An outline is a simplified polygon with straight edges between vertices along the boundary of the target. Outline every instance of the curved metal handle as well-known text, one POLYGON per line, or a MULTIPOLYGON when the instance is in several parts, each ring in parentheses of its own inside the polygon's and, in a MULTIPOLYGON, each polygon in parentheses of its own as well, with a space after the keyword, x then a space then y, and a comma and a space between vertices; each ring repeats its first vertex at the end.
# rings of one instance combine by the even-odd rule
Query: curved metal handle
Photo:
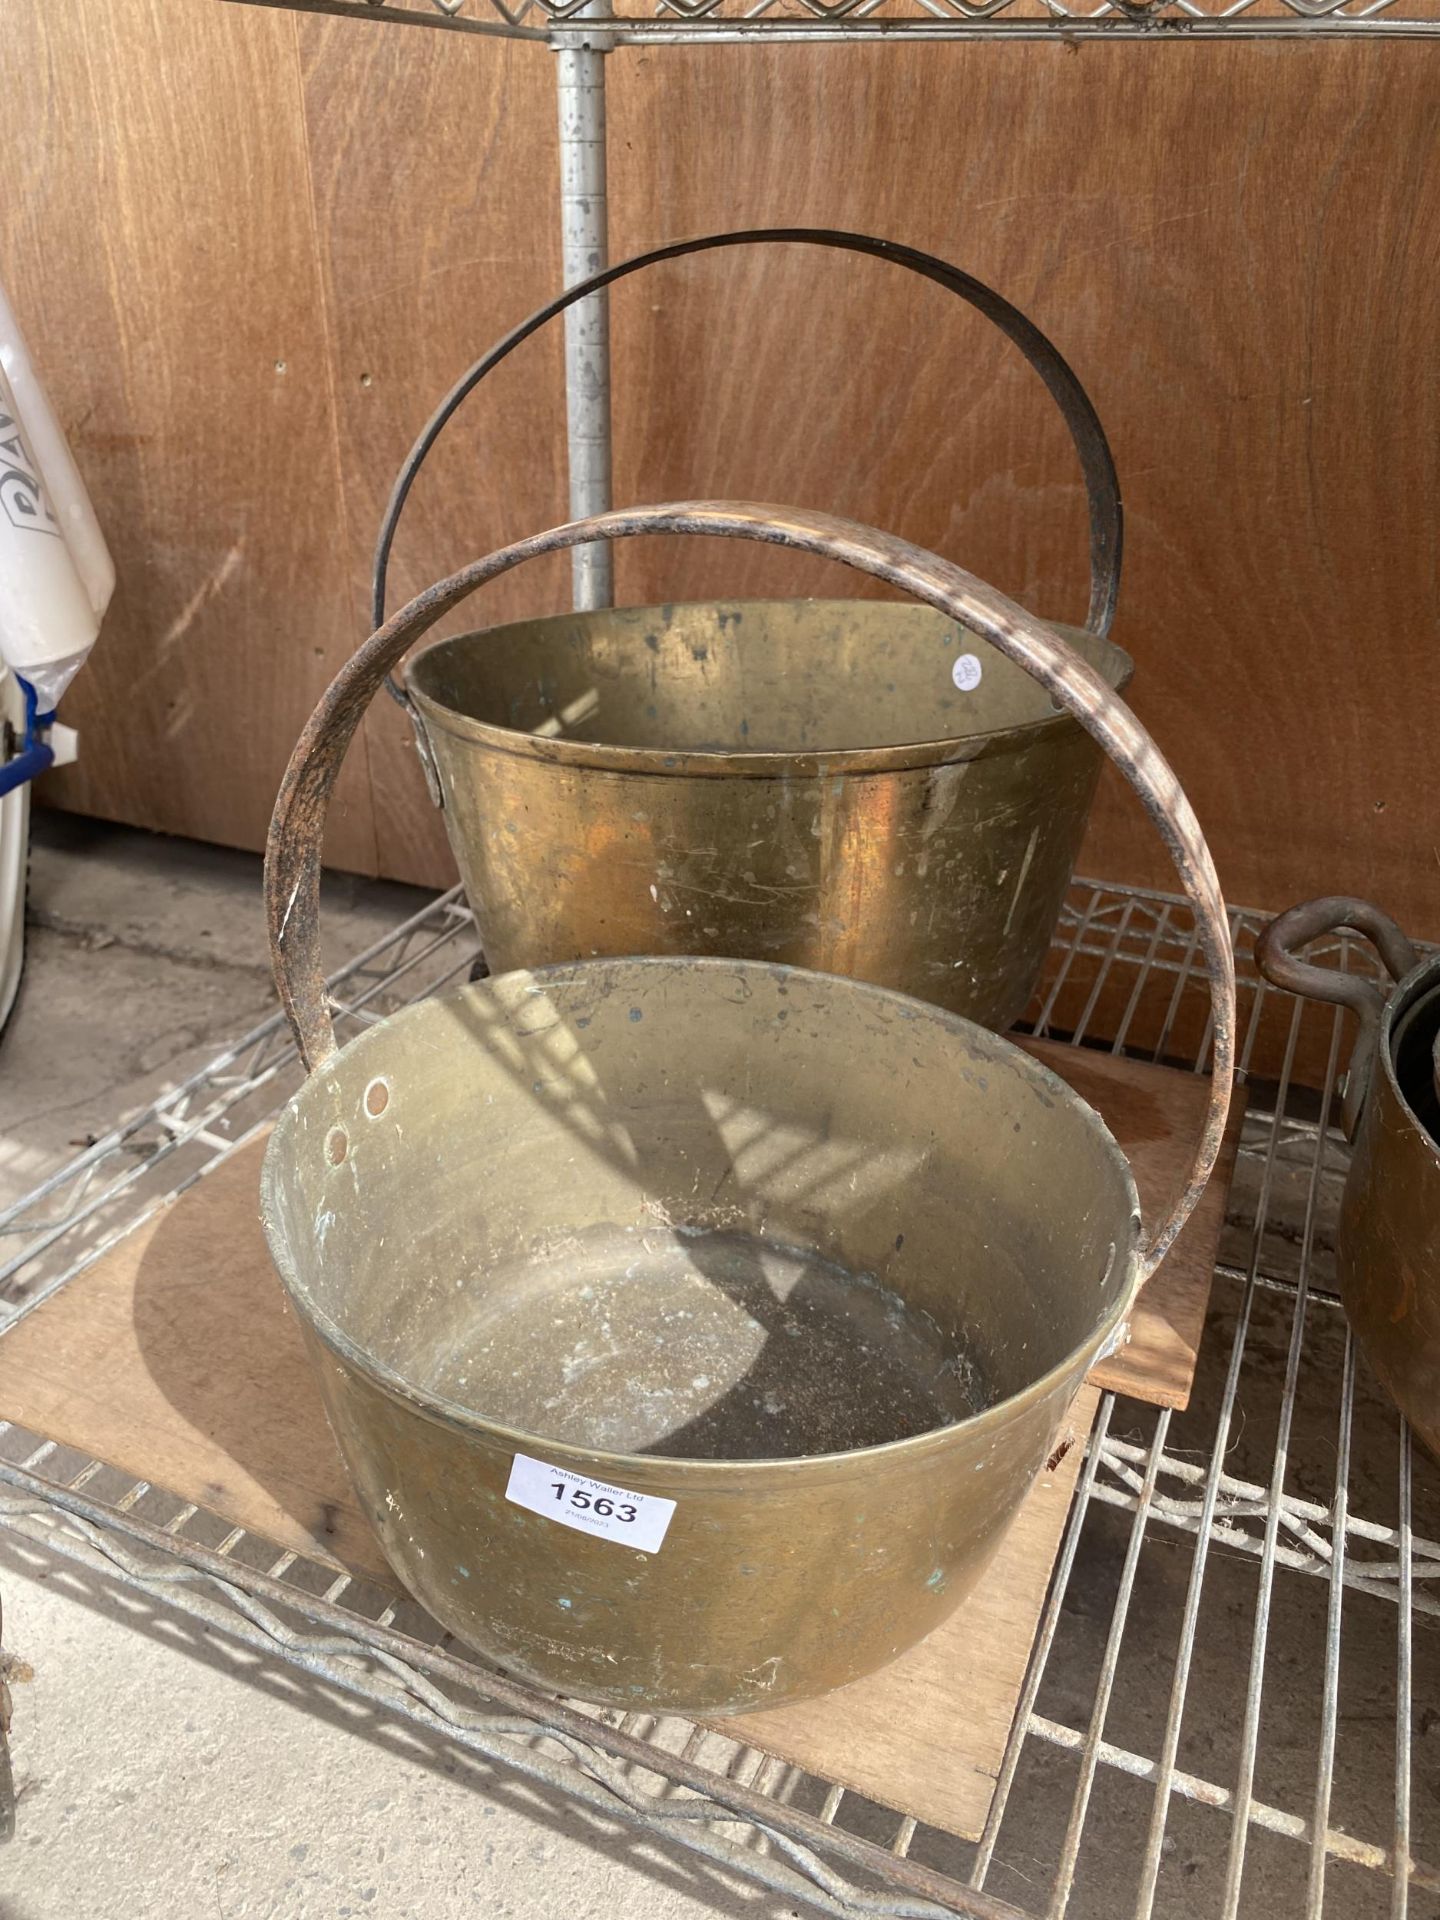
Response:
POLYGON ((885 534, 818 513, 746 504, 701 502, 627 509, 599 515, 528 538, 479 561, 417 597, 367 640, 333 681, 301 734, 281 785, 266 846, 265 893, 275 984, 305 1064, 311 1071, 334 1055, 336 1043, 325 1001, 318 921, 322 841, 330 793, 349 742, 385 675, 413 642, 477 588, 531 558, 598 540, 650 534, 699 534, 756 540, 838 561, 895 586, 978 633, 1031 676, 1097 740, 1138 793, 1171 855, 1196 915, 1197 939, 1207 964, 1214 1024, 1214 1063, 1208 1110, 1190 1173, 1173 1211, 1145 1245, 1145 1272, 1154 1270, 1203 1191, 1220 1149, 1229 1102, 1234 1058, 1235 976, 1224 905, 1211 857, 1187 798, 1149 735, 1100 675, 1034 616, 954 564, 885 534))
MULTIPOLYGON (((377 630, 384 622, 388 564, 401 513, 420 468, 452 415, 480 382, 530 336, 573 304, 651 265, 697 253, 755 244, 801 243, 888 260, 942 286, 980 311, 1022 351, 1053 397, 1069 429, 1086 481, 1089 508, 1091 585, 1086 627, 1102 636, 1109 634, 1118 596, 1122 552, 1123 516, 1117 473, 1099 417, 1079 379, 1047 336, 1022 311, 989 287, 940 258, 883 239, 829 229, 779 228, 739 231, 695 238, 650 250, 588 277, 533 313, 472 366, 452 387, 423 429, 399 472, 383 517, 372 569, 372 621, 377 630)), ((408 708, 408 697, 392 677, 388 690, 408 708)))
MULTIPOLYGON (((1341 1109, 1346 1136, 1353 1138, 1368 1090, 1378 1049, 1381 1021, 1386 1001, 1376 984, 1362 977, 1300 960, 1295 951, 1323 934, 1345 930, 1359 933, 1375 946, 1393 980, 1398 982, 1418 964, 1419 954, 1394 921, 1372 904, 1352 896, 1323 896, 1291 908, 1268 923, 1257 936, 1254 952, 1257 968, 1268 981, 1299 996, 1348 1008, 1358 1016, 1359 1028, 1347 1073, 1341 1109)), ((1440 1088, 1440 1059, 1437 1055, 1437 1084, 1440 1088)))

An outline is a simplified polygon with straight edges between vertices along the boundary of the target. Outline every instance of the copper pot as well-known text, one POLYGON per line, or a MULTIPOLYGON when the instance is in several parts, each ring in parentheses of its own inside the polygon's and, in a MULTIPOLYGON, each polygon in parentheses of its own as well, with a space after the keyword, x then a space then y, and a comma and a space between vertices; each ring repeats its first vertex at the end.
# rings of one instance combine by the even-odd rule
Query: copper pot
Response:
POLYGON ((1440 1455, 1440 954, 1423 959, 1393 921, 1369 902, 1333 895, 1296 906, 1270 923, 1257 939, 1256 962, 1266 979, 1301 996, 1351 1009, 1360 1021, 1344 1089, 1343 1118, 1354 1149, 1337 1227, 1337 1268, 1342 1300, 1359 1344, 1376 1374, 1424 1443, 1440 1455), (1395 984, 1387 996, 1369 979, 1299 960, 1295 950, 1325 933, 1355 930, 1373 942, 1395 984))

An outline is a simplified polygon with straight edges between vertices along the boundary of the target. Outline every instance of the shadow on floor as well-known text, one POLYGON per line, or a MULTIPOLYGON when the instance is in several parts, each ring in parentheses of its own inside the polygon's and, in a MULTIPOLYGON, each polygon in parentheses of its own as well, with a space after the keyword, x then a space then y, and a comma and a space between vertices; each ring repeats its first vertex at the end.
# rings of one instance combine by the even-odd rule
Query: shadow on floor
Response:
MULTIPOLYGON (((639 1870, 669 1892, 701 1902, 720 1920, 798 1920, 803 1908, 795 1896, 769 1892, 655 1834, 592 1810, 570 1796, 463 1747, 440 1732, 398 1717, 280 1659, 264 1656, 190 1618, 78 1566, 36 1543, 0 1534, 0 1571, 11 1577, 41 1578, 82 1605, 225 1676, 234 1679, 447 1779, 459 1780, 503 1810, 520 1815, 556 1837, 581 1841, 603 1859, 639 1870)), ((24 1911, 7 1901, 0 1909, 0 1920, 27 1920, 24 1911)), ((804 1902, 803 1912, 823 1911, 804 1902)))

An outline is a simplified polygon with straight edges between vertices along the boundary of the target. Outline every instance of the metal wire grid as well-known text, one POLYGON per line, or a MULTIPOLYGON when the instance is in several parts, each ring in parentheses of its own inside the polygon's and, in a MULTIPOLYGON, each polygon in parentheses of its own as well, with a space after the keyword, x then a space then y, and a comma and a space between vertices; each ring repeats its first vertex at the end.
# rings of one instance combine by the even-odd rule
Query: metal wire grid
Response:
POLYGON ((1440 33, 1440 9, 1433 0, 1198 0, 1101 0, 1093 9, 1073 8, 1058 0, 651 0, 648 8, 622 6, 598 27, 592 0, 260 0, 240 0, 245 4, 284 6, 297 11, 354 17, 556 44, 650 45, 754 40, 823 42, 872 39, 1095 39, 1421 37, 1440 33))
MULTIPOLYGON (((152 1105, 111 1129, 0 1214, 0 1334, 120 1238, 209 1173, 266 1126, 303 1077, 283 1016, 278 1011, 152 1105)), ((343 1039, 467 973, 477 956, 472 918, 457 888, 437 898, 343 967, 327 982, 338 1035, 343 1039)))
MULTIPOLYGON (((219 1517, 35 1435, 0 1425, 0 1518, 10 1530, 467 1748, 832 1914, 1040 1916, 1243 1912, 1418 1915, 1440 1912, 1435 1805, 1412 1794, 1412 1751, 1440 1729, 1440 1481, 1358 1364, 1330 1285, 1328 1230, 1347 1155, 1327 1126, 1342 1056, 1339 1014, 1303 1006, 1257 981, 1247 959, 1258 917, 1238 911, 1231 919, 1243 979, 1243 1061, 1252 1092, 1196 1403, 1185 1416, 1102 1399, 990 1814, 979 1845, 968 1845, 725 1738, 675 1720, 602 1712, 538 1695, 479 1668, 415 1607, 232 1527, 219 1517), (1305 1093, 1295 1063, 1320 1059, 1321 1097, 1305 1093)), ((22 1245, 7 1267, 12 1316, 69 1281, 105 1246, 248 1139, 298 1076, 291 1050, 271 1020, 162 1102, 90 1148, 0 1222, 22 1245)), ((1169 896, 1076 883, 1033 1025, 1087 1044, 1092 1024, 1112 1033, 1111 1049, 1205 1066, 1209 1045, 1187 907, 1169 896)), ((468 970, 476 953, 471 922, 455 892, 440 899, 331 983, 351 1024, 468 970)), ((1366 971, 1367 955, 1337 936, 1342 962, 1366 971)))
POLYGON ((602 9, 592 0, 242 0, 246 3, 556 44, 627 45, 757 40, 822 42, 872 39, 1095 39, 1423 37, 1440 32, 1438 0, 1100 0, 1093 6, 1065 4, 1065 0, 626 0, 602 9))

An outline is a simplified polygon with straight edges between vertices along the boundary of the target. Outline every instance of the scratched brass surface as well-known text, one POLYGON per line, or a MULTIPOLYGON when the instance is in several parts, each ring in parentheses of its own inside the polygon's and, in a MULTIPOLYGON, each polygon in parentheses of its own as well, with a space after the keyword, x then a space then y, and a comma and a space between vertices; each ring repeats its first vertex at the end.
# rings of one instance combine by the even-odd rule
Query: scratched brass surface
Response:
MULTIPOLYGON (((325 693, 286 767, 267 845, 266 906, 277 991, 310 1076, 275 1128, 261 1186, 270 1249, 307 1331, 356 1485, 399 1574, 465 1640, 542 1683, 605 1700, 715 1714, 805 1696, 870 1672, 929 1630, 974 1584, 1045 1456, 1075 1385, 1122 1328, 1141 1278, 1158 1264, 1202 1191, 1223 1139, 1234 1050, 1234 966, 1218 879, 1192 810, 1157 746, 1107 683, 1058 634, 960 568, 874 530, 798 509, 691 501, 594 516, 513 544, 428 589, 368 639, 325 693), (336 774, 367 702, 416 641, 481 585, 546 552, 657 532, 749 539, 841 560, 983 636, 1112 755, 1162 835, 1192 904, 1212 986, 1214 1075, 1195 1155, 1177 1202, 1140 1245, 1134 1182, 1113 1138, 1072 1092, 983 1026, 856 980, 733 958, 602 959, 470 987, 413 1008, 338 1046, 325 996, 317 917, 324 826, 336 774), (636 1279, 705 1295, 710 1332, 745 1309, 729 1370, 686 1372, 666 1413, 667 1369, 696 1366, 688 1336, 636 1338, 645 1315, 629 1317, 635 1398, 628 1453, 576 1438, 556 1384, 543 1313, 523 1277, 546 1275, 560 1375, 610 1360, 584 1322, 603 1246, 628 1233, 636 1279), (770 1345, 819 1329, 850 1381, 867 1382, 864 1349, 877 1312, 901 1333, 889 1361, 935 1400, 936 1425, 850 1445, 831 1453, 846 1406, 785 1403, 784 1379, 814 1384, 824 1368, 774 1360, 770 1345), (516 1453, 676 1503, 669 1534, 650 1551, 580 1534, 506 1496, 516 1453), (525 1428, 488 1416, 503 1390, 535 1406, 525 1428), (503 1332, 517 1299, 526 1304, 506 1374, 503 1332), (925 1377, 924 1351, 944 1354, 954 1381, 925 1377), (985 1403, 966 1418, 949 1399, 956 1389, 985 1403)), ((660 755, 710 783, 793 772, 792 754, 714 755, 696 743, 660 755)), ((936 761, 933 747, 897 740, 858 756, 878 779, 936 761)), ((573 768, 605 748, 513 733, 522 753, 573 768)), ((963 770, 1012 745, 1010 720, 941 754, 963 770)), ((856 753, 809 743, 800 760, 830 781, 855 771, 856 753)), ((938 665, 965 649, 954 633, 936 644, 938 665)), ((860 1410, 871 1421, 897 1398, 886 1390, 860 1410)), ((1034 709, 1027 742, 1050 729, 1034 709)))
POLYGON ((397 1573, 443 1623, 480 1652, 534 1681, 594 1700, 715 1715, 817 1694, 878 1668, 937 1625, 972 1587, 1046 1457, 1076 1386, 1128 1312, 1141 1271, 1136 1193, 1125 1159, 1091 1108, 1008 1041, 944 1011, 855 982, 752 961, 649 958, 594 961, 478 983, 403 1011, 321 1062, 283 1114, 266 1155, 261 1204, 273 1257, 307 1332, 330 1414, 362 1502, 397 1573), (505 1498, 516 1452, 677 1504, 658 1552, 577 1532, 505 1498))
MULTIPOLYGON (((407 676, 438 770, 448 831, 494 972, 600 955, 686 953, 754 957, 850 975, 916 995, 1002 1031, 1022 1012, 1036 982, 1083 834, 1103 752, 1020 667, 931 607, 885 601, 790 601, 631 608, 560 616, 440 640, 413 660, 407 676), (951 672, 962 655, 973 660, 977 684, 958 687, 951 672)), ((1131 660, 1110 641, 1064 627, 1063 637, 1118 690, 1129 680, 1131 660)))

